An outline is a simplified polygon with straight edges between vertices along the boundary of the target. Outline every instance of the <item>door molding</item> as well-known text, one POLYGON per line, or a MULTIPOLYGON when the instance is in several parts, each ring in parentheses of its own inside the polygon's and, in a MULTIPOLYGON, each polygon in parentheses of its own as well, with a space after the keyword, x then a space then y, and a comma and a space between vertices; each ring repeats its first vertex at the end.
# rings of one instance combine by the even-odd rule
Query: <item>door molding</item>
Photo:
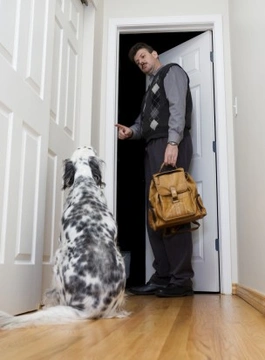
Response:
POLYGON ((116 165, 117 143, 117 132, 114 126, 118 117, 118 83, 119 49, 119 34, 131 33, 160 32, 179 32, 212 30, 213 34, 214 66, 214 76, 215 106, 217 158, 217 171, 218 187, 217 191, 218 201, 218 212, 219 234, 220 242, 219 246, 220 256, 220 273, 221 293, 226 294, 232 294, 231 241, 229 197, 228 174, 228 162, 227 141, 226 139, 227 129, 224 70, 222 15, 207 15, 205 16, 188 16, 140 18, 117 18, 109 20, 107 57, 108 61, 108 67, 106 89, 105 137, 105 145, 106 179, 108 179, 106 189, 106 197, 111 210, 116 214, 117 176, 116 165))

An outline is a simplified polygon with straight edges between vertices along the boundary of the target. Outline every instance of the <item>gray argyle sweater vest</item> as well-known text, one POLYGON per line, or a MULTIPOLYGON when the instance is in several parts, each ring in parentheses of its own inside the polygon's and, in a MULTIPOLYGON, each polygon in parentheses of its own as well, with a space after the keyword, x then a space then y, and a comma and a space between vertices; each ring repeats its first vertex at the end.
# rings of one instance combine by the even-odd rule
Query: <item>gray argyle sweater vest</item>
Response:
MULTIPOLYGON (((158 138, 163 138, 168 137, 168 122, 170 114, 169 113, 169 104, 166 95, 164 85, 164 79, 171 66, 180 66, 175 63, 171 63, 162 67, 154 77, 153 81, 148 88, 146 92, 142 103, 141 112, 142 135, 144 139, 148 142, 153 139, 158 138)), ((189 85, 189 79, 186 73, 188 81, 188 88, 186 98, 186 103, 185 126, 186 131, 191 128, 191 123, 192 101, 189 85)))

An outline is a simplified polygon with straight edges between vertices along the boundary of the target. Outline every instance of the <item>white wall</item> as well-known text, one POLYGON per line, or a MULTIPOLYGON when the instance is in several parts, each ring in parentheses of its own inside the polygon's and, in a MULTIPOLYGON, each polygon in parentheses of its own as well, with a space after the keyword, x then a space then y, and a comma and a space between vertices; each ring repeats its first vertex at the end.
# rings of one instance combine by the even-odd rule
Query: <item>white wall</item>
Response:
POLYGON ((265 26, 264 16, 265 12, 265 5, 264 0, 243 1, 239 0, 230 0, 231 46, 233 78, 233 94, 238 100, 238 114, 234 119, 235 139, 237 216, 238 240, 238 284, 257 290, 265 294, 265 263, 264 259, 265 249, 265 227, 264 212, 265 192, 264 188, 265 180, 265 168, 264 164, 265 150, 265 120, 264 116, 265 94, 265 44, 264 40, 265 26))

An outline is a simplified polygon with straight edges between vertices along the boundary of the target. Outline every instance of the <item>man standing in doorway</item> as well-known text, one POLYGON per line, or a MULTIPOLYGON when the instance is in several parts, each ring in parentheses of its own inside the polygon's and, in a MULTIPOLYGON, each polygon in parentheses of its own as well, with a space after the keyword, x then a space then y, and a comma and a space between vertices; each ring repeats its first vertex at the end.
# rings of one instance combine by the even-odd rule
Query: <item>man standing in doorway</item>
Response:
MULTIPOLYGON (((159 172, 161 165, 183 167, 185 171, 188 171, 192 156, 192 143, 190 134, 192 105, 188 74, 177 64, 173 63, 163 66, 159 59, 158 53, 150 46, 144 43, 137 43, 129 50, 129 59, 139 67, 141 71, 149 77, 149 86, 142 101, 141 112, 133 125, 129 127, 116 123, 118 130, 118 136, 120 140, 130 139, 134 140, 144 138, 146 143, 145 156, 145 167, 146 193, 148 197, 152 175, 159 172)), ((160 297, 171 297, 193 295, 192 283, 193 271, 191 262, 192 254, 192 237, 190 231, 184 231, 180 234, 165 235, 162 231, 155 231, 151 229, 147 220, 147 228, 150 242, 154 256, 153 266, 155 271, 146 285, 129 288, 130 292, 137 295, 156 295, 160 297)), ((189 230, 190 225, 183 225, 183 230, 189 230)))

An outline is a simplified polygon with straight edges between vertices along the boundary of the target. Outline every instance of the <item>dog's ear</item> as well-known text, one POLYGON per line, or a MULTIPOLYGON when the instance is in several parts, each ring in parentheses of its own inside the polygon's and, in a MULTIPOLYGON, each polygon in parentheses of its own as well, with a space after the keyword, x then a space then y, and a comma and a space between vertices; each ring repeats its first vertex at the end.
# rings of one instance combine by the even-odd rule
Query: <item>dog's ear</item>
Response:
POLYGON ((97 186, 102 187, 104 187, 106 183, 102 182, 101 163, 102 165, 103 161, 96 158, 97 157, 92 157, 90 158, 89 159, 89 165, 91 169, 92 173, 92 175, 95 181, 97 186))
POLYGON ((63 190, 67 188, 72 186, 74 182, 75 170, 75 169, 74 165, 72 161, 68 159, 67 158, 64 162, 64 167, 63 182, 63 186, 62 188, 63 190))

